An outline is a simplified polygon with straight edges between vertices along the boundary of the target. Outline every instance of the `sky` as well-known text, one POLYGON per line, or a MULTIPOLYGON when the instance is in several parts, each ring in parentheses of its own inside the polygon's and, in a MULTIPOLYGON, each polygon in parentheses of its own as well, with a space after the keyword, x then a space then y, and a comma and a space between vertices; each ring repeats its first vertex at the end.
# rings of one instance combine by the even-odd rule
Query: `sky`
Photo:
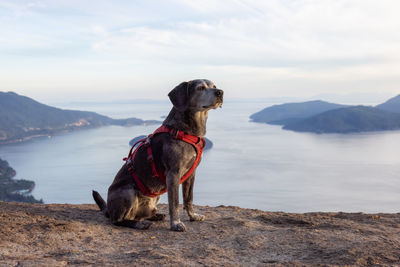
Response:
POLYGON ((380 100, 400 93, 400 1, 396 0, 222 0, 204 0, 200 1, 178 0, 131 1, 77 0, 46 0, 40 1, 0 0, 0 91, 12 91, 44 101, 73 100, 98 101, 124 99, 164 99, 170 90, 180 82, 198 78, 209 78, 231 98, 249 98, 256 99, 289 97, 296 98, 328 98, 325 100, 353 98, 360 100, 380 100))

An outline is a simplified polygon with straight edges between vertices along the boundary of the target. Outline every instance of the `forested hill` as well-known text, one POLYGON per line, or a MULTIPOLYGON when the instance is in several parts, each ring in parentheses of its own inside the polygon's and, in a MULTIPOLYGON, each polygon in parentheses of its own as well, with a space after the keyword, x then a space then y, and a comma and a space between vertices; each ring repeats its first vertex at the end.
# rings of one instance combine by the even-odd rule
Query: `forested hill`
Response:
POLYGON ((13 179, 16 174, 15 170, 9 166, 8 162, 0 159, 0 201, 14 201, 21 202, 38 203, 42 203, 42 200, 36 200, 33 196, 29 195, 34 188, 35 184, 33 181, 25 180, 17 180, 13 179))
POLYGON ((290 103, 268 107, 250 116, 252 121, 273 124, 283 125, 283 129, 301 132, 324 133, 351 133, 377 131, 400 130, 400 94, 375 107, 367 106, 348 106, 330 103, 322 101, 312 101, 300 103, 290 103))
POLYGON ((398 96, 392 98, 381 104, 376 106, 376 108, 377 108, 392 112, 400 113, 400 95, 396 95, 398 96))
POLYGON ((285 125, 287 123, 296 121, 316 115, 326 111, 346 107, 345 105, 336 104, 323 101, 319 100, 314 100, 316 101, 311 101, 299 103, 289 103, 268 107, 250 116, 250 119, 255 122, 259 122, 271 124, 285 125))
POLYGON ((346 108, 331 110, 311 117, 300 121, 286 124, 283 128, 284 129, 300 132, 329 133, 345 133, 364 132, 377 131, 400 130, 400 114, 386 111, 376 108, 364 106, 355 106, 346 108))
POLYGON ((76 129, 97 127, 107 125, 119 125, 124 126, 150 124, 157 121, 145 121, 137 118, 121 119, 113 119, 93 112, 70 110, 66 110, 49 106, 38 102, 28 97, 19 95, 12 92, 0 92, 0 144, 16 142, 39 136, 52 135, 60 132, 71 131, 76 129))

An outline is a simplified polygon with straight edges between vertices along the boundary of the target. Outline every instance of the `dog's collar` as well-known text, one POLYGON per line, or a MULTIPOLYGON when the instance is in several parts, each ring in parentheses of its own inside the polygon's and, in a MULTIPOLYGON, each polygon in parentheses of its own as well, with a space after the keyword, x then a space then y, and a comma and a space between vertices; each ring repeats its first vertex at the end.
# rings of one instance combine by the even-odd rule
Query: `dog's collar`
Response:
POLYGON ((168 133, 172 135, 175 139, 181 140, 191 144, 197 147, 199 145, 203 145, 203 146, 198 148, 204 148, 205 142, 204 138, 202 137, 197 136, 188 134, 183 131, 174 128, 170 128, 164 125, 163 125, 157 129, 152 135, 154 135, 158 133, 168 133))

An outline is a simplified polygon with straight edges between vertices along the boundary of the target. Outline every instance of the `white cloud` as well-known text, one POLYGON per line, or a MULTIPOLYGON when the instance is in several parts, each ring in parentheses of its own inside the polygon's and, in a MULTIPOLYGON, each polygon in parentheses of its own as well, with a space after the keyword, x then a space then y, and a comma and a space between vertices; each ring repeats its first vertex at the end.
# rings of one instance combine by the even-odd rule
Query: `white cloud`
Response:
MULTIPOLYGON (((167 84, 176 79, 208 75, 232 87, 240 94, 240 87, 252 84, 253 95, 267 96, 275 90, 262 90, 269 87, 279 88, 279 93, 298 95, 296 88, 303 88, 303 94, 311 94, 340 85, 341 90, 372 90, 371 80, 381 81, 387 90, 394 90, 400 71, 400 21, 398 17, 400 2, 393 0, 296 0, 275 0, 263 1, 251 0, 191 1, 181 0, 142 2, 108 1, 85 2, 79 1, 41 1, 20 4, 0 0, 0 14, 8 14, 0 20, 1 38, 0 52, 7 55, 8 60, 26 65, 28 55, 39 63, 35 72, 38 76, 52 73, 57 78, 53 83, 62 84, 63 73, 69 72, 67 80, 74 76, 91 91, 90 84, 96 87, 96 82, 84 82, 84 77, 78 76, 85 72, 91 77, 108 73, 110 79, 124 79, 128 82, 118 82, 120 90, 140 84, 153 83, 154 88, 162 82, 167 84), (62 67, 55 69, 39 62, 45 56, 53 58, 62 67), (68 68, 82 61, 86 62, 75 71, 68 68), (160 77, 157 82, 145 80, 152 76, 160 77), (129 79, 131 72, 140 73, 129 79)), ((3 66, 8 61, 2 61, 0 69, 10 72, 23 72, 16 67, 10 70, 3 66)), ((40 84, 40 79, 33 81, 40 84)))
MULTIPOLYGON (((259 64, 268 64, 269 60, 274 64, 287 64, 317 61, 319 68, 324 60, 328 67, 335 59, 341 64, 354 64, 351 61, 388 59, 400 46, 399 40, 392 35, 400 30, 400 23, 385 13, 373 13, 372 8, 366 3, 355 6, 348 6, 342 1, 295 1, 294 3, 302 2, 307 4, 278 5, 281 1, 273 1, 266 5, 257 3, 249 6, 258 11, 257 15, 247 16, 239 16, 242 11, 237 4, 237 17, 222 17, 217 20, 173 22, 158 27, 138 26, 119 31, 112 32, 109 37, 98 41, 94 46, 97 52, 104 52, 129 55, 135 58, 176 60, 188 65, 192 59, 196 64, 203 59, 217 63, 238 65, 259 64)), ((211 18, 220 7, 213 2, 183 1, 198 11, 204 12, 207 7, 211 18)))

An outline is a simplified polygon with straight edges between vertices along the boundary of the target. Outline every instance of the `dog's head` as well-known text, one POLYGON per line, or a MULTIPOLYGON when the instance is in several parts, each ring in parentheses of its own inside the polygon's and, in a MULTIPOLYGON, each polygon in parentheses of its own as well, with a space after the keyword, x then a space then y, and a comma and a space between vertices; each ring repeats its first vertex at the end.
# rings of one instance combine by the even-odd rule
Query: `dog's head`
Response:
POLYGON ((199 111, 206 111, 210 109, 214 109, 222 106, 223 100, 223 90, 217 89, 213 82, 205 79, 198 79, 187 82, 183 82, 174 88, 168 95, 172 103, 176 109, 182 112, 188 109, 199 111))

